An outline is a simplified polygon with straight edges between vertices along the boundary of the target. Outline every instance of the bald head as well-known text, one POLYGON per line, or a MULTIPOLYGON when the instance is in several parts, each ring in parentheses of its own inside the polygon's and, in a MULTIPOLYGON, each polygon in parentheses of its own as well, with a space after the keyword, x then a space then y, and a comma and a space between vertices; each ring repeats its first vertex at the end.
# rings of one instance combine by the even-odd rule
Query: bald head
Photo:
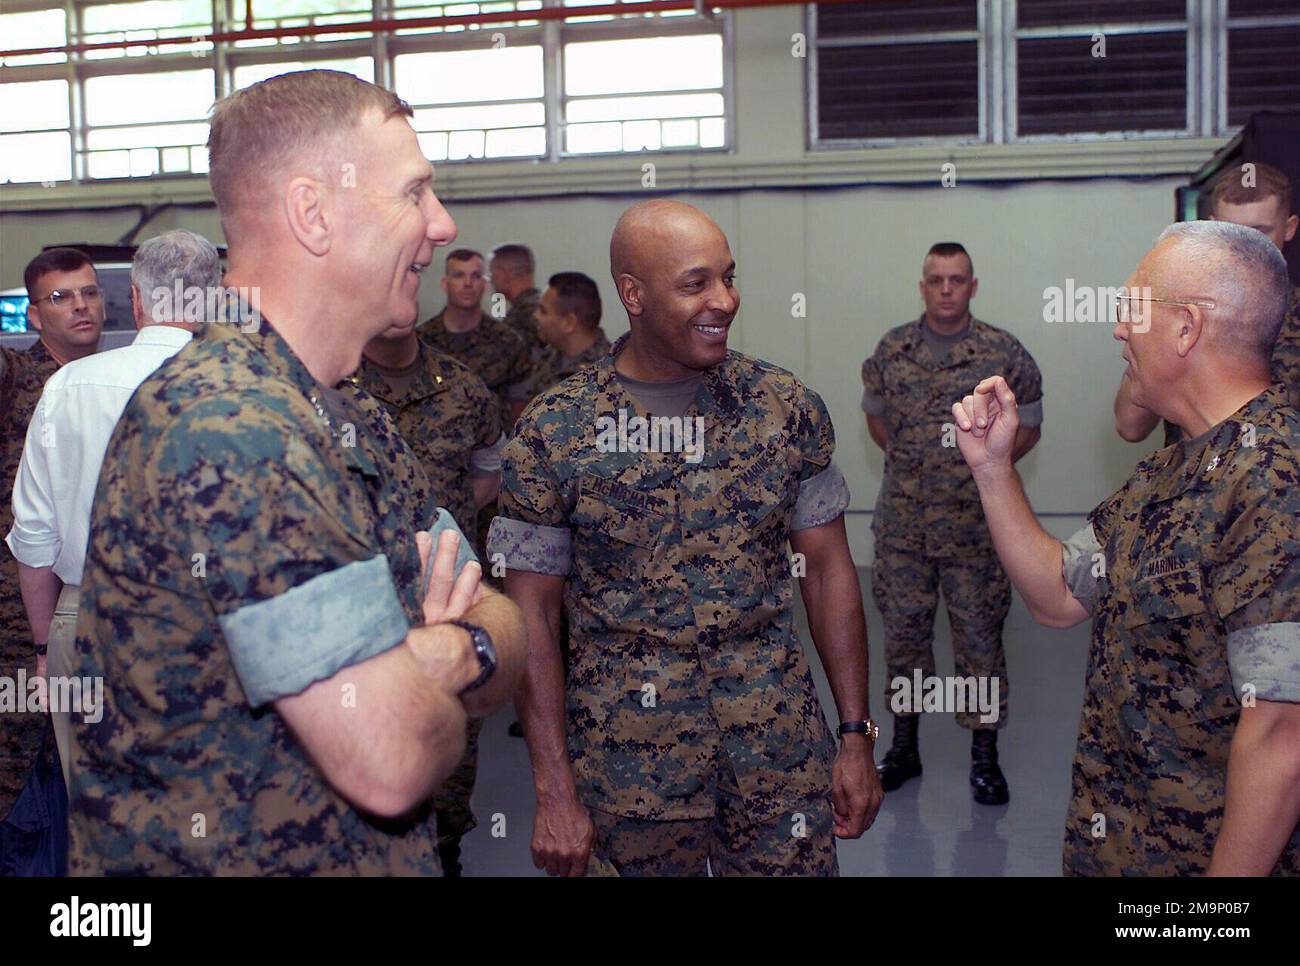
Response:
POLYGON ((1216 308, 1207 315, 1207 331, 1211 344, 1221 351, 1246 359, 1267 359, 1273 351, 1287 307, 1289 281, 1286 262, 1270 238, 1255 229, 1222 221, 1192 221, 1173 224, 1163 232, 1143 263, 1157 296, 1212 300, 1216 308))
POLYGON ((611 272, 616 282, 619 276, 625 273, 644 278, 663 258, 666 253, 685 247, 695 247, 721 238, 725 245, 725 236, 713 220, 699 209, 681 202, 664 199, 656 199, 637 204, 626 210, 616 224, 610 243, 611 272))

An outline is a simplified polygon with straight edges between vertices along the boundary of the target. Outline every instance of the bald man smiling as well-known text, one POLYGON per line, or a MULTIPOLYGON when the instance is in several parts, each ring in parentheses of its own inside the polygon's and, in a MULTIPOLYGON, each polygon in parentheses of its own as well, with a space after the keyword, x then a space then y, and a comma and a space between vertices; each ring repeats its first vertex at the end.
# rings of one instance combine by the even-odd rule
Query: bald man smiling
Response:
POLYGON ((535 863, 552 874, 701 875, 837 875, 834 837, 857 838, 874 820, 882 795, 871 757, 876 729, 868 714, 866 636, 860 589, 842 524, 849 491, 832 458, 835 434, 822 399, 783 368, 727 350, 728 334, 739 307, 735 266, 725 234, 703 212, 682 203, 658 200, 634 206, 622 215, 611 238, 611 271, 631 329, 601 362, 583 369, 531 403, 505 453, 501 514, 493 525, 488 552, 505 558, 507 591, 524 611, 529 635, 528 679, 517 703, 530 753, 538 802, 532 849, 535 863), (816 645, 840 711, 842 742, 837 754, 793 622, 792 576, 798 576, 816 645), (566 683, 556 641, 562 606, 568 610, 572 650, 566 683))

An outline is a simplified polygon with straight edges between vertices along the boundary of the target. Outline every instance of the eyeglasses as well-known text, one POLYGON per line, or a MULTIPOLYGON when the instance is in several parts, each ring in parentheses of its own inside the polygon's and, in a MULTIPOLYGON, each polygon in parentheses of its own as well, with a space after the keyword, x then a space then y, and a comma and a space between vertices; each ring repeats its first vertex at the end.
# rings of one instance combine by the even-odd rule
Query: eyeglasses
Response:
POLYGON ((1132 320, 1133 314, 1131 303, 1144 301, 1184 305, 1194 305, 1209 309, 1214 309, 1218 307, 1213 301, 1201 299, 1163 299, 1142 295, 1130 295, 1118 294, 1116 298, 1116 321, 1120 324, 1126 324, 1132 320))
POLYGON ((102 296, 102 289, 95 284, 77 289, 57 289, 41 299, 32 300, 31 304, 36 304, 43 301, 49 300, 52 305, 60 306, 72 304, 79 293, 82 299, 87 302, 94 302, 100 300, 102 296))

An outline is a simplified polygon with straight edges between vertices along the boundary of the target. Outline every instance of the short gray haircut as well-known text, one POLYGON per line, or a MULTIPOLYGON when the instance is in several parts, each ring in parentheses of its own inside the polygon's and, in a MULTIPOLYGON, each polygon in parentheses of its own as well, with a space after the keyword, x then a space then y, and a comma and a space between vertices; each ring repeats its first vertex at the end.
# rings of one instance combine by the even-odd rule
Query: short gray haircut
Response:
POLYGON ((219 255, 214 245, 201 235, 177 228, 145 241, 138 247, 131 268, 131 281, 139 289, 145 313, 154 324, 184 321, 183 311, 190 292, 199 292, 204 305, 211 304, 213 291, 220 287, 222 272, 219 255), (180 302, 174 297, 178 280, 183 294, 180 302))
POLYGON ((1219 311, 1212 316, 1210 339, 1226 350, 1257 358, 1271 356, 1287 310, 1290 285, 1287 262, 1271 239, 1256 229, 1224 221, 1200 220, 1174 223, 1162 232, 1157 243, 1172 239, 1177 242, 1180 257, 1192 262, 1205 279, 1205 289, 1197 293, 1179 293, 1181 297, 1202 295, 1213 299, 1219 311))

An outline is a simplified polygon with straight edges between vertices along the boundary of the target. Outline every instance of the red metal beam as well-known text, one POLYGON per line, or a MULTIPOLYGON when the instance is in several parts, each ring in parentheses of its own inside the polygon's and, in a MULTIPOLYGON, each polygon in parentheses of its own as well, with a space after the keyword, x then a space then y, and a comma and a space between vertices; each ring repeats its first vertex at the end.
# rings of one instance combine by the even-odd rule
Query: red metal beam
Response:
MULTIPOLYGON (((444 26, 497 23, 528 20, 533 21, 557 20, 575 17, 630 14, 695 9, 694 0, 642 0, 638 2, 566 7, 547 7, 536 9, 422 18, 376 20, 282 28, 253 28, 252 0, 248 0, 247 28, 242 30, 143 40, 82 43, 53 47, 1 50, 1 58, 57 53, 69 54, 97 50, 169 47, 209 42, 231 42, 244 40, 298 38, 357 32, 386 33, 400 30, 444 26)), ((807 5, 806 0, 705 0, 708 8, 730 9, 795 5, 807 5)), ((861 0, 820 0, 821 4, 857 2, 861 0)))

